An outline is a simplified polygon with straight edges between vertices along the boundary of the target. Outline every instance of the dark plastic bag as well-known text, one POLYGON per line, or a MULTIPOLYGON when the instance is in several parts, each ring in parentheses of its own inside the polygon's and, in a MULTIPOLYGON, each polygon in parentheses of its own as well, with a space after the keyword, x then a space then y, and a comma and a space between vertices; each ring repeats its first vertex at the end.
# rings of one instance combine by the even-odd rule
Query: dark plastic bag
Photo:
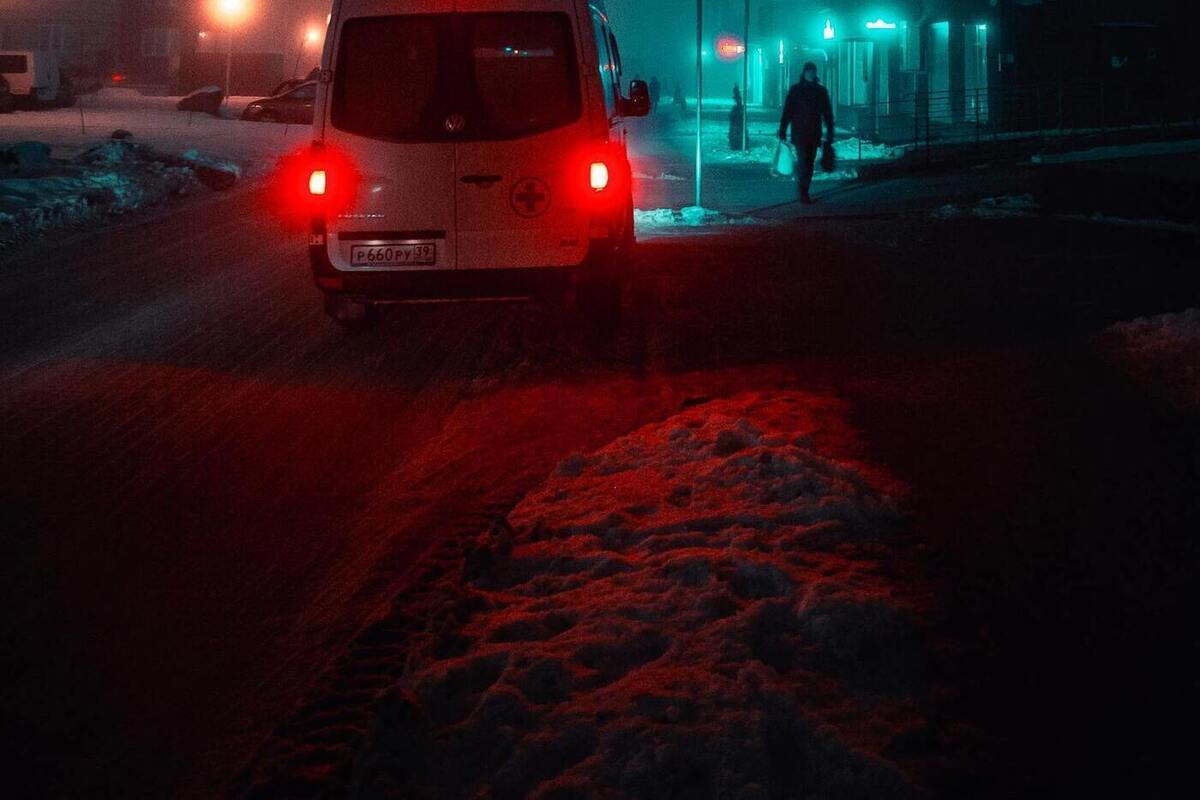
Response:
POLYGON ((820 161, 821 168, 825 173, 830 173, 834 171, 836 167, 836 157, 832 142, 825 142, 822 146, 822 151, 820 161))

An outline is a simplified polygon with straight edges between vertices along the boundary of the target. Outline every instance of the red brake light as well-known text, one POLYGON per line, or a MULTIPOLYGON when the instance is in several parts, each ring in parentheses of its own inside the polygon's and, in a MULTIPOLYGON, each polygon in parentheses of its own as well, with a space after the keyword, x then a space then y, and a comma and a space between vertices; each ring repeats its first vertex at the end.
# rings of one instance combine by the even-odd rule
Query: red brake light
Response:
POLYGON ((609 169, 606 163, 598 161, 590 164, 589 176, 590 186, 593 191, 600 192, 604 190, 609 186, 610 180, 610 176, 609 169))
POLYGON ((313 170, 310 175, 308 185, 309 193, 314 196, 325 196, 327 189, 327 175, 325 170, 313 170))

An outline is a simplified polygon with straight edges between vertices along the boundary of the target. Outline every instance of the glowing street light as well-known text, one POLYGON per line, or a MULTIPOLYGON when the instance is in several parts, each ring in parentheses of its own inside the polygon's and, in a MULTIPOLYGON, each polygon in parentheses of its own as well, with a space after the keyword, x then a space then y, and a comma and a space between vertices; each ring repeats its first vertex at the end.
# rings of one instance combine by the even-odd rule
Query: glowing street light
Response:
POLYGON ((293 71, 293 79, 297 76, 299 65, 307 46, 315 46, 322 40, 322 32, 315 26, 309 26, 306 30, 304 36, 299 45, 296 61, 293 71))
POLYGON ((233 49, 233 35, 234 27, 245 20, 249 15, 250 9, 248 0, 215 0, 212 6, 213 15, 226 25, 228 32, 228 44, 225 81, 225 96, 227 101, 231 93, 231 80, 233 49))
POLYGON ((823 31, 823 36, 824 40, 833 40, 836 35, 835 29, 830 19, 826 19, 823 31))
POLYGON ((884 21, 882 18, 878 18, 874 21, 868 21, 866 24, 866 28, 872 30, 894 30, 898 27, 896 23, 884 21))

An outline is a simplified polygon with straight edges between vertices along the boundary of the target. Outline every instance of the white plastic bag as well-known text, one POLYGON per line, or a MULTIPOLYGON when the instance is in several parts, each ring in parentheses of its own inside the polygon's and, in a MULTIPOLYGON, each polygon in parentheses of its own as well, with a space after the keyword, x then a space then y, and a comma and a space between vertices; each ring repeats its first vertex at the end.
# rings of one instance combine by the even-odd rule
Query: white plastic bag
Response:
POLYGON ((776 177, 790 177, 795 174, 796 154, 791 144, 779 139, 771 166, 771 176, 776 177))

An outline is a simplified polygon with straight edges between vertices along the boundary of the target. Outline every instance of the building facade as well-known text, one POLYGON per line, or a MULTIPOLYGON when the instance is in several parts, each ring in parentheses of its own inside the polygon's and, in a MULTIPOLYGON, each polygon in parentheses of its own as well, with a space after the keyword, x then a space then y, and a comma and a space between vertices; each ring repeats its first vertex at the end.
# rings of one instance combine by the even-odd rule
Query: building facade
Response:
POLYGON ((0 0, 0 50, 38 50, 58 53, 64 65, 73 70, 101 74, 115 69, 119 59, 122 0, 0 0))
POLYGON ((132 82, 172 85, 179 71, 182 59, 193 53, 228 51, 231 41, 238 57, 273 55, 290 66, 297 63, 307 70, 320 52, 305 35, 311 29, 323 31, 332 0, 248 0, 249 17, 231 32, 214 17, 212 0, 0 0, 0 49, 55 51, 69 70, 102 78, 118 74, 132 82))

